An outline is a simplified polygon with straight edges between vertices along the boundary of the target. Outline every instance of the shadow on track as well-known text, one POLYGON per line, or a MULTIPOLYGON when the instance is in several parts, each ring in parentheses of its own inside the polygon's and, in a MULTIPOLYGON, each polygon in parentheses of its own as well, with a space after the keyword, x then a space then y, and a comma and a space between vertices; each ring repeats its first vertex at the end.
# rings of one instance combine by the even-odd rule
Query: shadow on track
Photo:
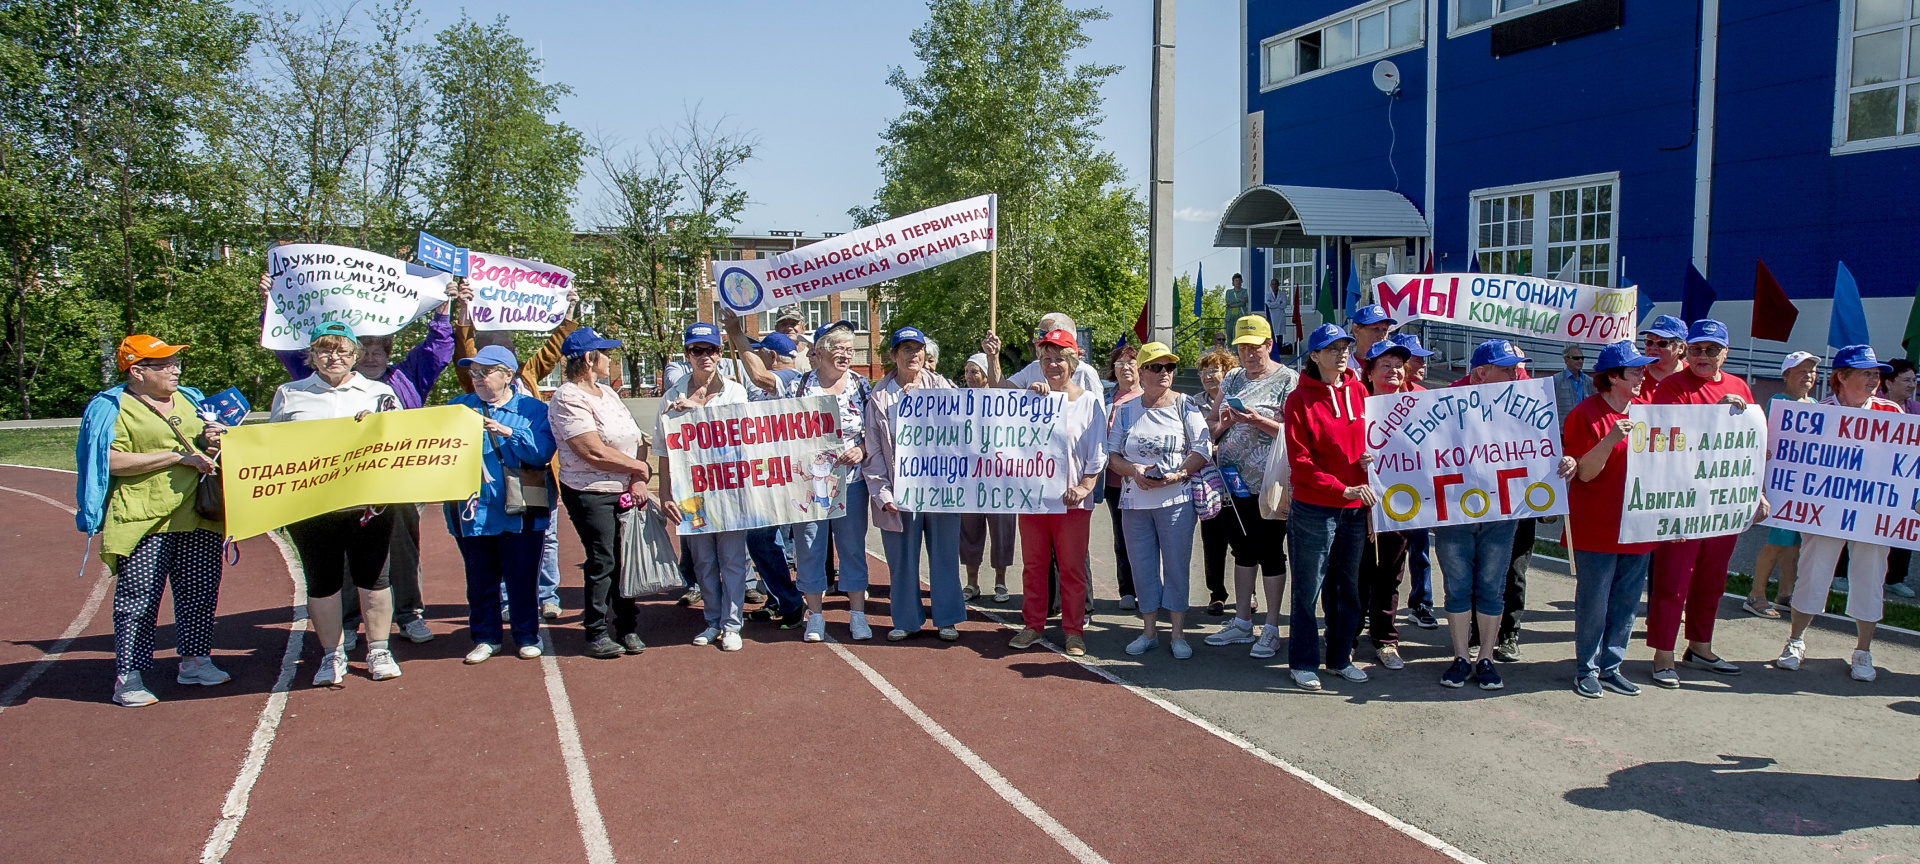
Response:
POLYGON ((1920 825, 1920 782, 1871 777, 1825 775, 1765 770, 1775 762, 1770 758, 1721 755, 1722 763, 1666 762, 1645 763, 1612 773, 1604 787, 1574 789, 1564 794, 1568 802, 1587 809, 1616 812, 1638 810, 1670 821, 1741 833, 1804 836, 1829 836, 1872 827, 1920 825))

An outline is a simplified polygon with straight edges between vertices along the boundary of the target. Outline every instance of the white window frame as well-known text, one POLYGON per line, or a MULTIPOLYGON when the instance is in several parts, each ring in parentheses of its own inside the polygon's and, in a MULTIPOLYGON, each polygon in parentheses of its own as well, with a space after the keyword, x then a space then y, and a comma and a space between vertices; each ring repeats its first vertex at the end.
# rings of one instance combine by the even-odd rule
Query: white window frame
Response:
POLYGON ((1482 250, 1479 244, 1480 202, 1486 199, 1530 195, 1534 197, 1531 249, 1532 272, 1523 275, 1552 278, 1558 269, 1549 269, 1550 247, 1579 246, 1581 242, 1549 244, 1550 193, 1592 186, 1607 185, 1611 187, 1611 203, 1609 231, 1606 240, 1609 252, 1606 272, 1608 286, 1617 285, 1619 278, 1619 241, 1622 207, 1622 190, 1618 171, 1532 183, 1477 189, 1469 192, 1469 235, 1470 253, 1476 261, 1482 250))
POLYGON ((1358 20, 1386 10, 1407 0, 1373 0, 1262 40, 1259 47, 1259 58, 1261 89, 1263 93, 1392 56, 1424 47, 1426 36, 1426 1, 1411 0, 1422 19, 1416 29, 1419 35, 1410 43, 1398 46, 1391 45, 1391 20, 1388 21, 1388 45, 1385 49, 1362 55, 1357 53, 1352 57, 1339 63, 1277 81, 1273 80, 1267 63, 1272 47, 1297 39, 1300 36, 1346 22, 1355 22, 1356 31, 1358 20))
MULTIPOLYGON (((1449 39, 1489 28, 1495 24, 1520 18, 1550 8, 1574 2, 1576 0, 1538 0, 1529 6, 1504 12, 1495 11, 1491 17, 1483 21, 1462 26, 1458 24, 1460 0, 1449 0, 1447 7, 1447 17, 1449 39)), ((1502 0, 1491 0, 1497 6, 1502 0)))
POLYGON ((841 299, 840 304, 840 319, 852 321, 855 325, 855 332, 862 334, 871 333, 871 323, 870 316, 871 308, 868 300, 841 299), (858 304, 858 316, 853 315, 851 308, 854 304, 858 304))
MULTIPOLYGON (((1899 116, 1905 109, 1904 93, 1907 88, 1920 88, 1920 76, 1904 76, 1893 81, 1857 87, 1851 86, 1852 46, 1857 32, 1854 27, 1856 0, 1841 0, 1839 18, 1834 113, 1831 154, 1838 155, 1920 145, 1920 131, 1857 141, 1847 141, 1848 112, 1851 92, 1893 87, 1896 91, 1896 130, 1901 128, 1899 116)), ((1910 17, 1903 22, 1872 28, 1868 32, 1909 29, 1920 25, 1920 18, 1910 17)), ((1905 71, 1912 71, 1913 58, 1903 53, 1905 71)), ((1904 51, 1910 53, 1912 49, 1912 37, 1910 33, 1904 51)))
POLYGON ((799 301, 799 307, 802 317, 804 329, 809 333, 836 320, 832 318, 832 310, 828 300, 824 299, 799 301))

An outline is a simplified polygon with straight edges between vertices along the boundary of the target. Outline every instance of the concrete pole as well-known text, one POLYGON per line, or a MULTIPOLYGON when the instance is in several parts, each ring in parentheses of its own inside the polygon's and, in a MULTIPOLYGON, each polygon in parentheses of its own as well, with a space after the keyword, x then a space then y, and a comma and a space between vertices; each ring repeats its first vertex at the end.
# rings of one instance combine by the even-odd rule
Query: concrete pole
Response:
POLYGON ((1150 150, 1149 305, 1149 339, 1172 343, 1174 330, 1173 228, 1174 110, 1174 50, 1175 0, 1154 0, 1153 56, 1150 121, 1150 150))

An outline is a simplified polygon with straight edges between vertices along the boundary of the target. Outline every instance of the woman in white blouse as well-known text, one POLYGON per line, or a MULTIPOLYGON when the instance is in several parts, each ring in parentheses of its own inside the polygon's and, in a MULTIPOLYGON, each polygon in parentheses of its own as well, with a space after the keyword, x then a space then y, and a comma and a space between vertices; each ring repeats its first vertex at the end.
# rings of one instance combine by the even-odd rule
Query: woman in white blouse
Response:
POLYGON ((1188 573, 1197 518, 1186 481, 1209 462, 1212 452, 1211 435, 1202 412, 1170 388, 1180 360, 1164 343, 1152 342, 1142 346, 1139 357, 1143 396, 1116 408, 1107 443, 1109 466, 1123 478, 1119 503, 1124 534, 1143 625, 1141 635, 1126 647, 1128 654, 1141 655, 1157 646, 1157 616, 1165 608, 1171 627, 1171 651, 1178 660, 1192 657, 1192 649, 1184 637, 1184 618, 1188 603, 1188 573))

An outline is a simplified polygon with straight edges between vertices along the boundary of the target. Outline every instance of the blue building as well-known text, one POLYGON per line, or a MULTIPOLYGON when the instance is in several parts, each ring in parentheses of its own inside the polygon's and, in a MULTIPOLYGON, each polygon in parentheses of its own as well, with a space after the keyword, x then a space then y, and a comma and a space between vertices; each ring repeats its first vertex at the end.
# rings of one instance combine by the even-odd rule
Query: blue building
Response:
POLYGON ((1843 260, 1861 288, 1875 345, 1896 356, 1920 275, 1920 1, 1896 0, 1248 0, 1242 5, 1244 124, 1242 190, 1223 213, 1215 245, 1243 247, 1243 268, 1300 290, 1305 308, 1328 269, 1342 283, 1351 265, 1363 277, 1421 270, 1431 253, 1435 270, 1570 275, 1593 285, 1637 284, 1662 312, 1677 312, 1687 267, 1698 267, 1718 292, 1713 315, 1730 323, 1739 349, 1750 324, 1757 260, 1762 260, 1801 311, 1790 344, 1760 342, 1761 349, 1821 349, 1838 265, 1843 260))

